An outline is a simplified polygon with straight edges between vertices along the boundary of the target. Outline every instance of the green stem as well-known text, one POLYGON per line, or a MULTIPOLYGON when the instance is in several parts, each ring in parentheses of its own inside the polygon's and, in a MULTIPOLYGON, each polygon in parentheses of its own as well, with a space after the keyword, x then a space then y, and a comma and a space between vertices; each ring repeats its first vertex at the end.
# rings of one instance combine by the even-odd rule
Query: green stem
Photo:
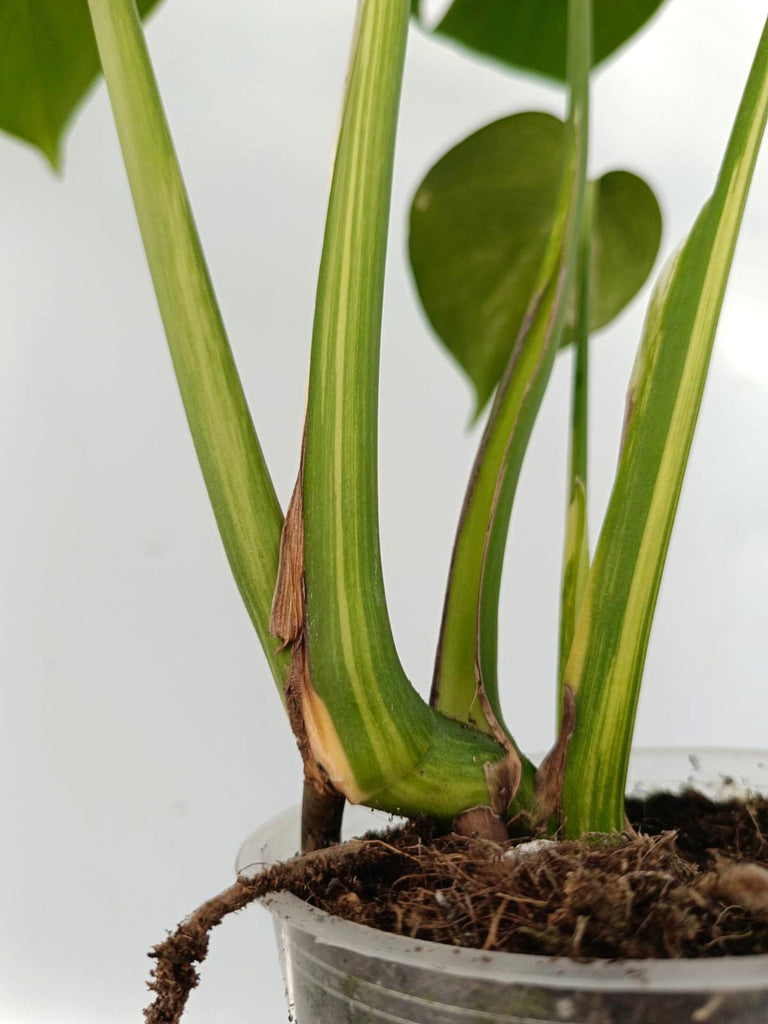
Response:
MULTIPOLYGON (((309 385, 303 479, 305 618, 303 637, 309 673, 300 677, 301 716, 311 756, 349 799, 409 815, 425 813, 447 819, 474 804, 490 802, 484 764, 502 759, 505 750, 491 739, 435 713, 424 703, 406 677, 397 654, 386 607, 378 534, 377 453, 378 374, 385 259, 396 124, 409 18, 409 0, 365 0, 358 20, 332 182, 318 288, 309 385)), ((530 788, 530 771, 523 780, 530 788)))
POLYGON ((133 0, 88 0, 103 71, 106 80, 138 220, 177 379, 202 472, 231 569, 282 694, 287 657, 275 653, 277 645, 269 633, 269 615, 277 572, 282 516, 249 412, 212 287, 133 0))
POLYGON ((580 479, 586 491, 588 459, 588 384, 589 362, 590 277, 590 255, 591 245, 593 186, 589 185, 586 190, 577 279, 577 316, 574 341, 574 363, 571 418, 570 481, 570 492, 572 496, 576 481, 580 479))
POLYGON ((620 830, 624 823, 624 793, 643 670, 661 578, 708 371, 715 334, 755 163, 768 117, 768 26, 766 22, 715 187, 686 241, 662 273, 651 301, 629 391, 623 444, 616 478, 592 566, 564 675, 576 699, 576 724, 569 752, 563 790, 565 833, 573 837, 587 832, 620 830))
POLYGON ((309 385, 304 473, 304 555, 309 663, 314 688, 326 705, 344 747, 354 735, 354 749, 348 750, 358 789, 365 793, 381 788, 386 779, 400 777, 429 747, 431 732, 430 714, 404 675, 394 644, 385 599, 379 544, 377 477, 378 376, 384 271, 396 127, 409 17, 408 0, 366 0, 360 9, 335 162, 317 294, 309 385))
POLYGON ((513 501, 527 445, 552 369, 559 344, 576 267, 586 184, 589 113, 589 73, 591 65, 591 0, 570 0, 568 16, 570 107, 567 124, 563 177, 551 234, 524 321, 496 395, 472 471, 457 532, 445 602, 431 698, 433 706, 453 717, 471 721, 476 727, 494 732, 477 698, 478 673, 494 718, 503 726, 497 676, 498 602, 504 554, 513 501))
POLYGON ((559 722, 562 709, 564 669, 573 638, 577 616, 584 592, 589 568, 589 551, 587 517, 588 411, 589 335, 590 311, 590 259, 594 186, 589 182, 585 195, 585 203, 578 262, 576 295, 577 303, 573 361, 568 506, 562 583, 557 713, 559 722))

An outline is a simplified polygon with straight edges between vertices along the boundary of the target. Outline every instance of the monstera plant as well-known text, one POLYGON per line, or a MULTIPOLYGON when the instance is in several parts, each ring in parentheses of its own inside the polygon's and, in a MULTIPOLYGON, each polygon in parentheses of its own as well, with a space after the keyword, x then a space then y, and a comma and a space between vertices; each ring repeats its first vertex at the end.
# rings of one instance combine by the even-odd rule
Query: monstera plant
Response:
POLYGON ((0 5, 0 127, 36 146, 58 167, 61 135, 100 68, 106 81, 152 279, 190 429, 227 557, 296 737, 304 768, 304 847, 311 851, 336 840, 344 801, 447 823, 480 806, 494 827, 572 837, 621 831, 632 733, 653 615, 737 236, 768 111, 768 28, 761 39, 712 194, 655 285, 628 392, 619 466, 600 533, 590 545, 586 512, 590 337, 629 304, 654 267, 661 235, 661 212, 650 186, 623 167, 589 179, 590 72, 652 18, 661 0, 519 0, 453 0, 436 25, 425 23, 417 1, 362 0, 359 7, 332 179, 317 293, 306 411, 295 489, 284 515, 278 502, 225 332, 149 59, 141 19, 155 4, 130 0, 1 0, 0 5), (484 424, 456 532, 429 701, 424 701, 403 670, 389 621, 380 556, 377 483, 378 380, 385 257, 400 89, 410 22, 439 39, 562 84, 569 99, 565 121, 543 112, 515 113, 485 125, 443 155, 413 192, 408 253, 418 294, 434 331, 475 389, 475 418, 484 424), (503 714, 497 664, 500 583, 514 498, 528 441, 560 351, 573 351, 571 445, 559 643, 557 740, 538 765, 523 752, 503 714))

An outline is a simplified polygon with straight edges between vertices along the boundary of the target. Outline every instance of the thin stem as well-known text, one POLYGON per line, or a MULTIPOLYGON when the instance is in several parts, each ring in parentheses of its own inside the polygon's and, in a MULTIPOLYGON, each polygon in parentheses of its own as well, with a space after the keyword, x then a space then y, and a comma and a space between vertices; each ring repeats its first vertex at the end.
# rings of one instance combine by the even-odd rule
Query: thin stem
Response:
POLYGON ((589 120, 589 73, 591 65, 591 0, 570 0, 568 9, 570 109, 565 134, 565 161, 553 226, 526 315, 498 389, 471 474, 457 532, 446 595, 431 698, 431 704, 448 715, 470 720, 479 728, 494 731, 477 696, 481 685, 496 722, 503 726, 497 676, 498 604, 504 555, 513 502, 525 452, 555 360, 577 263, 585 194, 589 120))
POLYGON ((251 419, 215 297, 159 95, 134 0, 89 0, 89 7, 146 254, 186 414, 213 510, 235 580, 258 634, 278 686, 283 689, 287 657, 276 653, 276 643, 269 633, 269 615, 277 573, 282 515, 251 419))
POLYGON ((707 376, 715 334, 754 168, 768 117, 768 25, 766 21, 715 186, 685 242, 662 273, 652 297, 628 395, 623 444, 614 485, 592 565, 565 672, 566 682, 576 697, 576 720, 563 787, 564 832, 575 837, 587 832, 617 830, 623 828, 625 786, 644 665, 660 583, 707 376))
POLYGON ((577 314, 574 343, 574 361, 572 393, 570 466, 570 494, 572 497, 576 480, 580 480, 586 492, 587 486, 588 452, 588 395, 590 312, 590 265, 593 185, 587 185, 577 275, 577 314))
POLYGON ((576 621, 586 585, 589 566, 589 550, 587 516, 588 414, 589 335, 590 323, 590 270, 591 238, 594 186, 588 183, 585 195, 585 202, 578 261, 576 289, 577 312, 575 330, 573 364, 568 499, 568 510, 563 565, 559 651, 557 718, 560 725, 563 704, 563 687, 565 666, 573 638, 576 621))

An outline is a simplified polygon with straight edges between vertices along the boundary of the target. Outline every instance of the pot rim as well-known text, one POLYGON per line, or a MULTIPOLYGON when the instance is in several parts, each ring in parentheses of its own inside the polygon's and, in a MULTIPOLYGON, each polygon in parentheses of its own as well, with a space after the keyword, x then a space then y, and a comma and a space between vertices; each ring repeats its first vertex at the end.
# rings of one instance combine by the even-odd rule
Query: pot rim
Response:
MULTIPOLYGON (((768 989, 768 954, 688 959, 594 960, 587 963, 573 961, 565 957, 548 957, 532 954, 484 951, 404 937, 338 918, 288 893, 277 893, 261 900, 275 917, 275 924, 297 927, 320 943, 394 962, 474 979, 572 989, 586 987, 617 992, 650 991, 671 993, 695 988, 704 993, 768 989)), ((703 770, 719 771, 723 784, 747 768, 758 769, 761 777, 750 784, 750 790, 768 793, 768 751, 759 748, 736 750, 715 747, 675 748, 652 747, 634 752, 635 777, 650 764, 666 760, 690 762, 696 775, 703 770), (733 767, 728 773, 721 770, 726 762, 733 767)), ((238 857, 238 869, 241 874, 290 856, 291 836, 298 836, 300 810, 296 806, 271 819, 244 842, 238 857)), ((393 817, 361 807, 350 806, 344 812, 353 833, 371 829, 371 815, 386 825, 393 817)), ((704 786, 700 778, 697 784, 712 791, 712 784, 704 786)), ((651 788, 658 788, 659 782, 651 781, 651 788)), ((690 777, 683 780, 684 787, 692 781, 690 777)))

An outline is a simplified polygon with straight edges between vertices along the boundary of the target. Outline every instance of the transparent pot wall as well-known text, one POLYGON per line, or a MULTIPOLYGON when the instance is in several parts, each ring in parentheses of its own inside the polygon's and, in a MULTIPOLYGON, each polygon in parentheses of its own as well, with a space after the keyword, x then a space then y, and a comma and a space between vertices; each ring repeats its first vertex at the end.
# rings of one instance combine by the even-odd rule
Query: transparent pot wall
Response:
MULTIPOLYGON (((267 901, 275 922, 291 1017, 298 1024, 530 1024, 687 1024, 766 1024, 768 1020, 768 956, 688 961, 598 961, 587 964, 515 954, 488 953, 407 939, 334 918, 287 894, 280 894, 267 901)), ((670 751, 639 751, 631 766, 629 791, 634 795, 659 789, 678 790, 690 785, 715 798, 725 799, 748 792, 768 794, 768 752, 670 751)), ((265 825, 245 843, 238 858, 238 870, 245 872, 293 855, 298 847, 299 821, 295 810, 265 825)), ((359 808, 348 808, 346 826, 350 834, 372 828, 372 812, 359 808)))

